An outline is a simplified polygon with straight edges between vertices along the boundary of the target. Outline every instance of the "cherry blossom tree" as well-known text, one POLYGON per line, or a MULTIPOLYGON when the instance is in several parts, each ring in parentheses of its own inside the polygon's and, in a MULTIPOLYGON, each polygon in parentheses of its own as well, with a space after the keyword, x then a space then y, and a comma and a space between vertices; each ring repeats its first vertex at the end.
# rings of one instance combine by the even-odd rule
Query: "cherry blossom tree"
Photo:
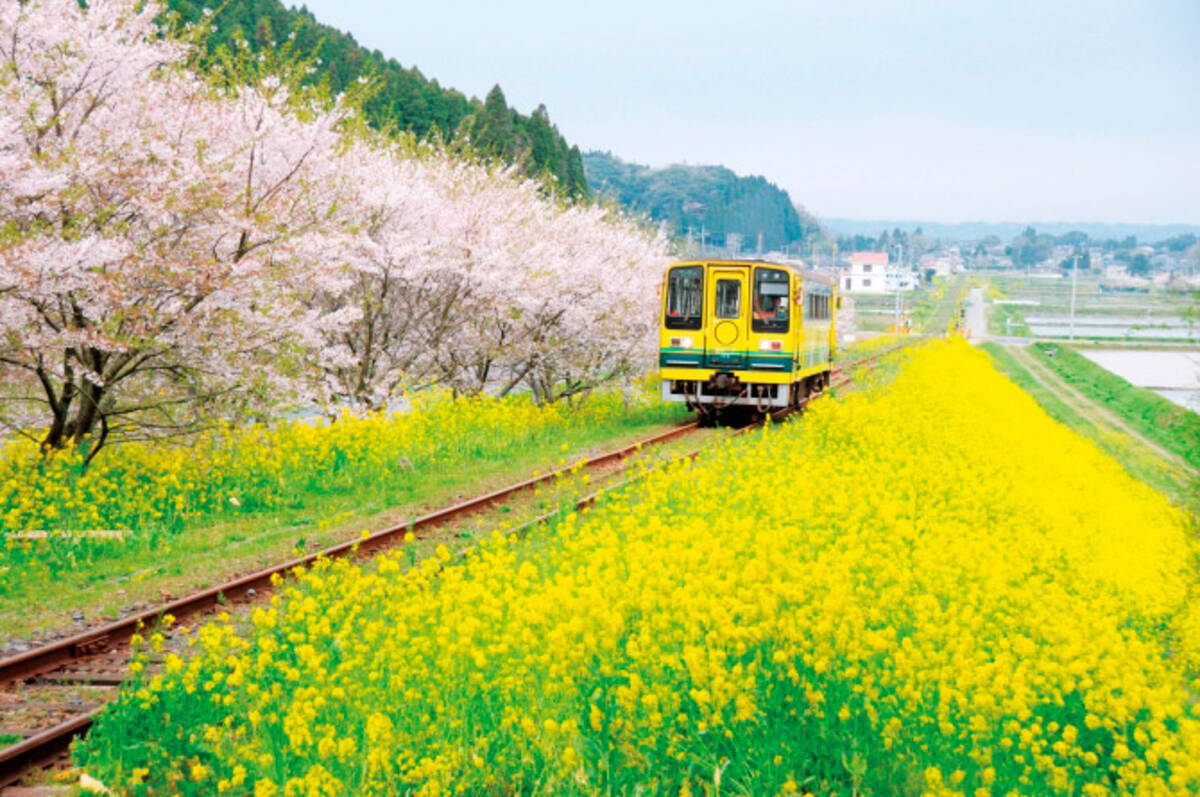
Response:
POLYGON ((125 436, 187 432, 218 416, 270 412, 286 402, 309 401, 380 409, 400 390, 435 380, 467 392, 530 389, 539 401, 551 401, 650 366, 657 286, 666 252, 665 240, 606 207, 561 204, 516 170, 461 157, 439 145, 386 137, 356 124, 354 97, 332 101, 304 88, 296 70, 239 69, 235 53, 211 75, 194 73, 188 45, 156 28, 157 5, 136 0, 31 0, 0 5, 0 275, 0 423, 53 449, 87 444, 93 457, 118 426, 125 436))
POLYGON ((665 241, 602 207, 582 205, 566 207, 530 200, 537 188, 528 182, 505 187, 510 199, 497 205, 526 208, 524 216, 510 220, 510 234, 495 247, 489 274, 511 275, 488 288, 487 302, 472 314, 466 355, 478 365, 460 376, 473 389, 484 389, 489 379, 497 379, 496 390, 502 394, 525 383, 539 400, 549 401, 589 388, 606 379, 651 367, 650 331, 655 323, 656 290, 665 258, 665 241))
POLYGON ((560 317, 537 316, 544 322, 540 334, 549 344, 530 356, 527 383, 541 401, 553 401, 616 378, 639 376, 654 366, 657 354, 658 294, 668 244, 661 230, 653 231, 641 228, 609 208, 577 205, 555 216, 553 223, 562 268, 555 271, 569 277, 553 290, 565 311, 560 317))
POLYGON ((611 209, 590 205, 560 205, 546 197, 542 187, 511 169, 463 160, 432 147, 382 148, 361 148, 346 160, 356 170, 365 241, 354 253, 355 283, 345 301, 361 310, 357 322, 337 332, 335 344, 345 366, 330 371, 335 396, 366 407, 381 407, 396 391, 433 379, 467 393, 490 390, 502 395, 524 385, 540 400, 550 401, 607 379, 650 368, 657 288, 667 248, 661 234, 646 231, 611 209))
POLYGON ((353 322, 329 329, 322 363, 327 401, 368 409, 381 409, 399 392, 422 382, 431 376, 439 343, 458 326, 452 308, 466 286, 456 266, 442 257, 454 208, 443 201, 441 175, 453 166, 451 158, 407 139, 397 142, 370 135, 353 143, 340 164, 356 188, 352 202, 358 235, 344 254, 350 269, 349 283, 342 293, 327 292, 314 298, 322 308, 339 310, 353 322))
POLYGON ((38 0, 0 5, 0 202, 7 211, 0 255, 0 367, 4 367, 0 420, 21 433, 46 423, 40 442, 50 449, 92 440, 94 455, 114 424, 146 431, 175 431, 266 394, 294 392, 326 326, 342 319, 301 305, 300 298, 316 290, 335 291, 341 277, 334 257, 345 227, 337 212, 343 178, 335 167, 341 111, 314 107, 297 114, 286 86, 276 79, 221 92, 183 68, 187 48, 158 34, 155 4, 123 0, 100 0, 83 9, 73 0, 38 0))

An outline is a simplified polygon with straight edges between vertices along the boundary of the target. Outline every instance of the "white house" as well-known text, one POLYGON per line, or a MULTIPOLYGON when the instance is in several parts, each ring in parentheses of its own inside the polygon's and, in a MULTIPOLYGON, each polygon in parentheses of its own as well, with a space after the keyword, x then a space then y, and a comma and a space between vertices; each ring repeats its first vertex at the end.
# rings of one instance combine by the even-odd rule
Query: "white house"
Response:
POLYGON ((924 254, 918 262, 919 266, 919 271, 923 274, 932 269, 937 277, 946 277, 963 270, 963 260, 955 248, 944 254, 924 254))
POLYGON ((847 293, 870 294, 884 294, 898 290, 906 291, 916 289, 918 277, 910 272, 889 264, 887 254, 875 252, 856 252, 851 255, 849 269, 844 272, 840 278, 840 288, 847 293))

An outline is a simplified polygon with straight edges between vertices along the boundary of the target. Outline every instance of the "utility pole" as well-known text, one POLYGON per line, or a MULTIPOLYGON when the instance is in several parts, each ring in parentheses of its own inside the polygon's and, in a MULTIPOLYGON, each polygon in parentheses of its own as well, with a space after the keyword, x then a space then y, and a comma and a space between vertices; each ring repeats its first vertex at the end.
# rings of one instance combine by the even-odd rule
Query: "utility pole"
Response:
POLYGON ((900 278, 903 272, 903 244, 896 244, 898 252, 898 262, 899 268, 895 273, 896 291, 895 314, 895 320, 894 327, 896 335, 900 335, 900 321, 902 305, 901 298, 901 283, 900 278))
POLYGON ((1078 261, 1079 257, 1077 248, 1073 260, 1072 277, 1070 306, 1070 316, 1069 339, 1073 341, 1075 332, 1076 283, 1077 279, 1078 261))

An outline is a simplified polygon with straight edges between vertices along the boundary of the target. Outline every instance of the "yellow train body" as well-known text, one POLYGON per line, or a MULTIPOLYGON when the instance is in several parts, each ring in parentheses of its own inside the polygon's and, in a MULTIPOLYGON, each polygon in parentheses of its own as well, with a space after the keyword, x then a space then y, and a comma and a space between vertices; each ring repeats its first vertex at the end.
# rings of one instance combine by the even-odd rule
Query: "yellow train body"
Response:
POLYGON ((835 343, 836 284, 825 276, 786 265, 762 261, 736 260, 677 261, 668 266, 663 276, 660 327, 659 364, 664 400, 684 402, 704 414, 726 406, 743 405, 766 411, 792 406, 828 383, 835 343))

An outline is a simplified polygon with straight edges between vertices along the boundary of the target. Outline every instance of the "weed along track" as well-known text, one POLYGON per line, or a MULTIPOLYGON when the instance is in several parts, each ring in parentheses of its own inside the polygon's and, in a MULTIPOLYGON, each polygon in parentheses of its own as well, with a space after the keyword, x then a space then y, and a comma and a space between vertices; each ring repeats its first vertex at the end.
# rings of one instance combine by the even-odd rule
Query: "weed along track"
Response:
MULTIPOLYGON (((406 542, 410 535, 423 535, 490 509, 518 495, 528 493, 579 470, 598 471, 612 469, 644 449, 662 445, 694 432, 698 425, 690 423, 639 442, 450 506, 412 521, 261 570, 109 624, 0 661, 0 688, 21 689, 87 685, 107 687, 110 693, 90 702, 102 705, 122 679, 128 664, 129 641, 141 630, 158 626, 167 615, 175 621, 186 620, 225 606, 254 602, 272 590, 274 580, 296 567, 308 566, 320 558, 367 556, 406 542)), ((87 713, 69 716, 53 727, 2 729, 8 733, 26 738, 0 751, 0 787, 14 783, 29 769, 57 761, 73 738, 85 732, 97 708, 87 713)), ((6 708, 6 715, 19 714, 17 704, 25 702, 18 693, 6 708)))
MULTIPOLYGON (((160 649, 151 656, 150 668, 155 669, 179 641, 171 638, 170 627, 218 610, 260 602, 272 592, 279 578, 295 568, 309 567, 319 559, 365 557, 405 543, 425 540, 436 531, 489 512, 504 503, 585 470, 592 475, 613 473, 616 483, 593 491, 573 502, 576 510, 584 509, 613 487, 628 483, 619 477, 622 463, 643 451, 675 442, 697 431, 699 425, 693 422, 626 446, 427 514, 423 517, 250 574, 123 619, 0 661, 0 681, 6 716, 17 717, 19 727, 0 728, 2 732, 23 738, 0 751, 0 787, 17 783, 31 770, 64 762, 71 740, 86 733, 95 715, 114 698, 129 669, 131 641, 140 642, 146 633, 160 634, 160 649)), ((870 367, 892 349, 887 349, 833 370, 832 388, 850 385, 849 367, 870 367)), ((516 536, 559 515, 559 510, 538 514, 507 530, 516 536)), ((732 435, 742 435, 761 426, 761 421, 733 430, 732 435)), ((701 456, 702 447, 677 455, 688 460, 701 456)), ((770 417, 778 421, 793 411, 787 409, 770 417)), ((802 402, 802 407, 826 394, 820 392, 802 402)))

